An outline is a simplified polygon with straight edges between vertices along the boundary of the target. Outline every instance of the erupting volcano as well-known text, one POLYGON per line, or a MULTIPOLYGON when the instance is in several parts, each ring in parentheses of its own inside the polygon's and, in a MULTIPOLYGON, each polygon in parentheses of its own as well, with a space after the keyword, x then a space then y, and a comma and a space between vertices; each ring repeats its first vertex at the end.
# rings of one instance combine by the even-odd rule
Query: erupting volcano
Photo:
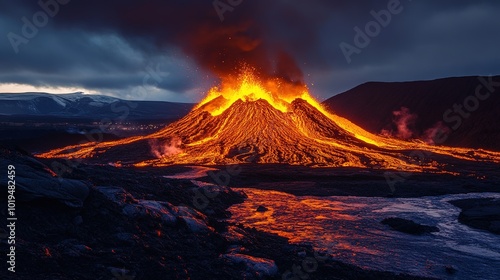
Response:
POLYGON ((262 79, 250 67, 245 67, 240 75, 224 79, 219 87, 212 88, 204 99, 186 116, 154 134, 101 143, 90 143, 57 149, 38 155, 45 158, 83 158, 104 163, 126 164, 140 166, 157 166, 177 164, 204 164, 208 165, 246 163, 282 163, 296 165, 344 167, 363 167, 383 169, 398 169, 408 171, 442 171, 446 163, 452 159, 500 162, 500 153, 480 150, 432 146, 419 141, 408 142, 371 134, 347 120, 327 111, 310 95, 306 86, 301 83, 295 83, 279 78, 262 79))

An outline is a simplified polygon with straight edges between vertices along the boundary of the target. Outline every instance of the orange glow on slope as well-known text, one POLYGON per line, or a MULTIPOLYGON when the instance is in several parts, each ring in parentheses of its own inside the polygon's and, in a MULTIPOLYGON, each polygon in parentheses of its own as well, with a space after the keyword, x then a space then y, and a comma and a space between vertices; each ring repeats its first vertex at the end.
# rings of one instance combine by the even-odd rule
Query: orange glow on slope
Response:
POLYGON ((279 78, 272 78, 268 79, 264 82, 258 78, 254 71, 248 67, 244 67, 242 73, 236 77, 230 77, 223 79, 221 87, 214 87, 210 89, 207 95, 195 108, 204 107, 204 110, 208 112, 213 116, 217 116, 221 114, 238 100, 249 102, 256 101, 260 99, 265 100, 276 109, 282 112, 289 112, 291 103, 298 98, 305 100, 320 111, 324 111, 320 104, 316 100, 310 96, 308 89, 305 85, 286 82, 279 78), (218 98, 222 99, 213 104, 216 106, 206 106, 206 104, 218 98))
POLYGON ((213 116, 218 116, 228 109, 232 104, 238 100, 249 102, 255 101, 260 99, 265 100, 276 109, 284 113, 289 112, 291 104, 295 99, 302 99, 322 113, 343 126, 343 128, 352 133, 359 139, 365 142, 378 146, 384 143, 379 143, 380 139, 358 127, 347 120, 331 114, 322 107, 310 94, 307 86, 300 84, 296 84, 284 81, 279 78, 272 78, 268 79, 264 82, 257 78, 257 74, 250 67, 244 67, 242 73, 236 77, 229 77, 224 79, 221 86, 211 88, 204 99, 194 109, 202 108, 213 116))
POLYGON ((420 141, 409 142, 377 135, 368 132, 346 119, 325 110, 310 94, 305 85, 286 81, 278 78, 260 78, 249 67, 245 67, 240 76, 224 78, 221 86, 212 88, 204 99, 185 117, 150 135, 133 137, 110 142, 76 145, 53 150, 37 156, 48 158, 86 158, 108 163, 120 161, 120 164, 140 166, 159 166, 175 164, 231 164, 251 162, 266 163, 283 163, 299 165, 365 167, 381 169, 395 169, 407 171, 424 171, 441 172, 449 159, 500 163, 500 153, 488 151, 429 145, 420 141), (419 150, 424 157, 416 161, 409 151, 419 150), (443 156, 450 158, 443 161, 443 156))

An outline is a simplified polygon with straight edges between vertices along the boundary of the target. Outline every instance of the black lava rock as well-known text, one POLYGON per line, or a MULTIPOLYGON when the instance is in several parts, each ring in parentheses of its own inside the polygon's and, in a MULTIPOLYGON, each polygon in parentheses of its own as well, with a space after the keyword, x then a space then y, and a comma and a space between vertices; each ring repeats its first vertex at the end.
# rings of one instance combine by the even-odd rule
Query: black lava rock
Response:
POLYGON ((387 218, 382 221, 381 223, 389 226, 393 229, 400 232, 416 235, 421 235, 427 233, 440 231, 439 230, 436 226, 421 225, 413 221, 401 218, 396 218, 390 217, 392 218, 387 218))
POLYGON ((269 211, 267 210, 269 209, 264 206, 260 205, 256 210, 258 212, 264 212, 269 211))

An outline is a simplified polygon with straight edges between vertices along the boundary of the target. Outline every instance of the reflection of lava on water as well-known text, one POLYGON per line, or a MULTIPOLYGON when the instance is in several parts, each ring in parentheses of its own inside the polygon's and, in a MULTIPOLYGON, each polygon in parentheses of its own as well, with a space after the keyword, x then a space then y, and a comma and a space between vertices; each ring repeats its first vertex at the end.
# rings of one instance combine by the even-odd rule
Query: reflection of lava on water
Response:
POLYGON ((91 143, 57 149, 38 156, 48 158, 87 158, 103 162, 113 162, 120 161, 138 166, 154 166, 176 164, 228 164, 252 162, 263 163, 286 163, 295 165, 361 167, 415 171, 426 170, 440 172, 448 160, 465 160, 495 162, 500 162, 500 153, 478 150, 433 146, 420 141, 409 142, 387 137, 371 134, 345 119, 324 110, 321 106, 309 93, 307 87, 300 83, 294 83, 278 78, 259 79, 250 68, 246 67, 240 76, 224 79, 221 86, 212 88, 204 99, 184 118, 151 135, 127 138, 122 140, 102 143, 91 143))
MULTIPOLYGON (((500 194, 492 193, 460 194, 432 197, 409 198, 343 197, 323 197, 297 196, 277 191, 262 190, 245 188, 240 190, 249 196, 244 203, 232 206, 229 210, 231 214, 230 222, 277 234, 287 238, 293 243, 307 243, 321 251, 327 251, 336 259, 365 268, 439 278, 443 279, 449 277, 444 268, 451 265, 460 269, 452 279, 497 279, 500 268, 497 264, 500 260, 500 245, 496 235, 460 224, 457 219, 460 210, 447 202, 456 199, 489 197, 500 198, 500 194), (423 224, 436 225, 440 231, 419 236, 402 233, 391 230, 380 222, 385 218, 394 216, 407 218, 423 224), (264 212, 255 211, 259 206, 263 206, 268 210, 264 212)), ((300 182, 304 188, 309 188, 307 182, 300 182)))

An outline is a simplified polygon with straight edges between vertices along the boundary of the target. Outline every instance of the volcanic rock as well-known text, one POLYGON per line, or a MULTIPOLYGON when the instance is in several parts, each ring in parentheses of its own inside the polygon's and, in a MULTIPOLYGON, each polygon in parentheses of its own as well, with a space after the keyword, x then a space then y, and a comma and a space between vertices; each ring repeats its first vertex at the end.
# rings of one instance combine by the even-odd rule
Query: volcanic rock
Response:
POLYGON ((81 225, 82 223, 83 225, 83 220, 82 216, 76 216, 73 220, 73 224, 77 226, 81 225))
POLYGON ((223 235, 227 241, 228 242, 231 244, 236 244, 240 243, 244 240, 246 239, 246 232, 242 229, 238 227, 234 226, 228 226, 227 229, 227 231, 223 233, 223 235))
POLYGON ((122 188, 117 187, 99 186, 94 188, 101 193, 107 198, 121 208, 123 213, 124 214, 131 217, 152 217, 161 220, 164 225, 171 226, 176 225, 178 221, 183 221, 187 228, 194 232, 205 231, 213 231, 213 229, 207 225, 208 221, 207 217, 202 213, 189 207, 183 206, 175 206, 169 202, 163 201, 147 200, 137 199, 131 194, 126 191, 122 188))
POLYGON ((228 254, 222 255, 222 258, 227 260, 234 264, 244 264, 248 271, 254 275, 260 278, 271 277, 277 274, 278 268, 273 260, 261 258, 254 257, 242 254, 234 253, 230 253, 228 254))
POLYGON ((67 239, 59 243, 57 247, 59 252, 60 252, 64 255, 72 257, 79 257, 83 254, 91 252, 92 250, 91 248, 85 245, 79 243, 78 240, 74 239, 67 239))
POLYGON ((455 274, 457 271, 458 270, 454 267, 450 265, 449 265, 445 267, 445 271, 449 274, 455 274))
POLYGON ((258 212, 265 212, 269 210, 267 207, 261 205, 255 210, 258 212))
POLYGON ((135 244, 135 237, 133 234, 125 232, 119 232, 114 235, 118 241, 119 240, 122 244, 127 245, 129 245, 130 246, 135 244))
POLYGON ((466 199, 460 200, 450 201, 450 203, 462 209, 462 211, 458 218, 459 222, 460 222, 474 228, 485 230, 496 234, 500 234, 500 199, 486 198, 484 199, 466 199))
MULTIPOLYGON (((0 166, 6 167, 12 164, 15 168, 15 183, 16 187, 15 192, 17 201, 30 201, 44 199, 57 201, 67 206, 77 208, 82 207, 85 200, 89 193, 89 184, 83 181, 63 178, 58 177, 49 167, 32 157, 19 151, 7 150, 0 147, 0 166)), ((0 176, 0 184, 7 186, 8 176, 0 176)))
POLYGON ((381 223, 389 226, 393 229, 401 232, 416 235, 421 235, 427 233, 436 232, 440 230, 437 227, 433 226, 422 225, 414 222, 414 221, 401 218, 396 218, 390 217, 392 218, 387 218, 382 221, 381 223))
POLYGON ((181 219, 187 226, 192 232, 209 231, 213 231, 213 229, 207 225, 208 221, 207 217, 202 213, 192 208, 184 206, 177 206, 177 218, 181 219))

